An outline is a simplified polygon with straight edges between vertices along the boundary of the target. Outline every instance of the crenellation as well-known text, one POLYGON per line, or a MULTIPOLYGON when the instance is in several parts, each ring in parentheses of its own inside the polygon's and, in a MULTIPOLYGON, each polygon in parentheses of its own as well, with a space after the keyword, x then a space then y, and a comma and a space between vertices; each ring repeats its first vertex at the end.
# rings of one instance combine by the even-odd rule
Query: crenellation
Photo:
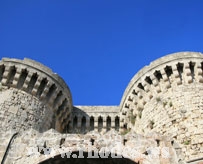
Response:
POLYGON ((13 163, 19 164, 28 163, 33 163, 47 164, 51 162, 56 163, 64 162, 73 160, 73 158, 65 159, 58 157, 65 146, 70 149, 79 152, 78 146, 88 152, 88 148, 103 150, 102 145, 111 148, 119 144, 124 152, 120 153, 123 157, 128 158, 134 163, 177 164, 189 163, 194 164, 194 161, 203 162, 203 120, 203 97, 203 54, 192 52, 182 52, 166 56, 152 62, 139 71, 130 81, 123 95, 121 102, 119 106, 73 106, 72 101, 71 93, 64 80, 50 69, 39 63, 29 59, 20 60, 16 59, 3 58, 0 62, 0 158, 1 162, 7 150, 6 164, 13 163), (170 158, 163 158, 160 151, 158 158, 152 158, 152 149, 156 147, 156 150, 161 150, 165 147, 169 149, 170 158), (143 158, 139 158, 129 157, 135 150, 140 152, 143 158), (57 151, 52 155, 57 158, 52 158, 50 154, 44 155, 46 151, 55 149, 57 151), (27 148, 32 148, 37 151, 37 155, 30 151, 28 154, 23 154, 27 148), (104 139, 110 139, 105 144, 104 139), (9 146, 9 140, 13 141, 9 146))
MULTIPOLYGON (((1 69, 1 82, 3 86, 8 86, 8 90, 10 87, 22 90, 23 91, 28 93, 26 94, 31 94, 31 97, 34 96, 44 103, 44 99, 47 95, 48 93, 47 85, 54 84, 58 85, 58 88, 62 88, 61 87, 64 83, 63 81, 62 85, 57 83, 59 82, 55 83, 57 81, 54 79, 50 70, 42 67, 45 71, 49 70, 48 73, 44 74, 44 72, 39 70, 39 66, 43 66, 38 64, 36 69, 35 66, 34 61, 30 62, 23 61, 19 60, 11 59, 5 58, 7 59, 3 59, 0 62, 2 66, 1 69), (51 74, 52 75, 46 76, 49 74, 51 74)), ((68 95, 66 99, 70 99, 70 104, 71 102, 71 97, 66 91, 65 95, 68 95)), ((54 107, 48 105, 47 107, 49 108, 53 108, 54 107)), ((67 104, 67 106, 71 107, 72 105, 67 104)), ((48 124, 46 126, 48 127, 50 123, 45 122, 48 124)), ((49 122, 52 120, 48 119, 46 120, 49 122)), ((50 109, 48 113, 52 113, 50 109)), ((66 115, 67 118, 70 115, 66 115)), ((66 90, 69 91, 68 87, 66 90)), ((64 89, 67 86, 65 85, 64 89)), ((49 94, 48 96, 50 96, 50 92, 49 94)), ((47 97, 45 100, 48 99, 47 97)))
POLYGON ((31 94, 37 97, 37 92, 43 79, 44 78, 39 75, 34 85, 33 86, 32 91, 31 89, 31 94))
POLYGON ((36 95, 39 99, 40 98, 42 93, 43 93, 44 90, 48 82, 47 78, 43 78, 41 81, 41 82, 37 90, 36 95))
POLYGON ((24 84, 26 79, 28 75, 28 73, 26 69, 21 69, 23 70, 17 69, 17 72, 19 75, 17 82, 16 88, 21 89, 23 87, 23 83, 24 84))
POLYGON ((10 66, 9 69, 9 71, 7 79, 7 84, 9 87, 13 86, 13 81, 16 79, 14 79, 16 72, 16 67, 14 66, 10 66))
POLYGON ((9 67, 5 67, 4 70, 1 82, 3 84, 1 85, 6 85, 7 83, 7 78, 9 74, 9 70, 10 68, 9 67))
POLYGON ((199 83, 197 82, 203 83, 203 78, 202 74, 203 76, 202 63, 198 62, 197 64, 196 73, 196 78, 197 78, 196 82, 199 83))
POLYGON ((184 70, 185 74, 184 73, 185 77, 184 75, 185 79, 184 77, 185 80, 186 85, 188 83, 192 83, 194 79, 193 80, 193 76, 190 63, 185 63, 184 66, 185 66, 184 70))
POLYGON ((10 82, 12 87, 16 88, 20 77, 21 69, 19 68, 15 68, 15 73, 13 77, 13 80, 10 82))
POLYGON ((166 90, 170 88, 171 87, 169 79, 168 75, 169 76, 168 74, 167 76, 166 69, 163 69, 160 71, 163 79, 164 87, 163 85, 164 89, 165 90, 166 90))
POLYGON ((42 90, 39 98, 42 100, 45 99, 46 95, 48 97, 49 96, 48 93, 50 88, 52 84, 49 79, 46 83, 46 85, 45 85, 43 90, 42 90))
MULTIPOLYGON (((152 63, 148 67, 144 67, 131 81, 124 94, 123 98, 121 102, 121 113, 124 118, 124 123, 128 123, 128 127, 139 133, 143 133, 142 129, 144 128, 144 133, 152 131, 156 131, 162 134, 168 134, 174 133, 174 137, 178 136, 177 139, 180 144, 182 144, 183 148, 185 147, 184 142, 188 142, 187 138, 190 140, 194 139, 195 135, 194 135, 198 128, 203 128, 195 122, 202 117, 199 109, 202 103, 201 95, 203 87, 200 85, 202 77, 202 64, 203 56, 198 54, 191 53, 191 57, 188 53, 183 53, 187 56, 182 57, 182 53, 164 57, 152 63), (142 99, 133 98, 133 103, 138 105, 134 106, 126 97, 131 94, 134 89, 137 93, 135 86, 139 85, 137 84, 142 84, 144 88, 147 86, 145 90, 149 90, 149 94, 142 92, 142 99), (128 119, 130 115, 131 110, 133 110, 133 114, 136 119, 135 124, 131 124, 128 119), (181 122, 189 127, 191 127, 188 132, 184 130, 179 129, 181 122), (127 103, 131 104, 130 105, 129 109, 122 105, 127 103), (143 100, 145 100, 144 107, 139 104, 143 104, 143 100), (147 85, 141 81, 147 82, 147 85), (156 92, 153 92, 155 88, 156 92), (128 92, 130 94, 125 94, 128 92), (166 60, 171 59, 168 61, 166 60)), ((198 150, 201 148, 196 148, 193 153, 190 152, 184 155, 185 159, 190 159, 194 158, 201 156, 201 154, 198 156, 198 150), (195 153, 197 155, 191 155, 195 153)), ((190 151, 190 146, 186 151, 190 151)), ((121 125, 124 126, 125 124, 121 125)))
POLYGON ((26 68, 27 76, 25 78, 24 82, 22 83, 22 80, 19 81, 19 85, 22 85, 22 87, 19 87, 19 89, 21 89, 25 91, 28 90, 28 86, 30 81, 33 73, 34 73, 30 71, 27 71, 27 69, 26 68), (21 83, 22 83, 22 84, 21 83))
POLYGON ((36 82, 37 82, 38 76, 38 74, 37 73, 33 73, 28 85, 27 89, 28 93, 31 93, 34 87, 36 82))
POLYGON ((3 64, 1 65, 0 66, 0 83, 2 80, 5 69, 5 66, 3 64))

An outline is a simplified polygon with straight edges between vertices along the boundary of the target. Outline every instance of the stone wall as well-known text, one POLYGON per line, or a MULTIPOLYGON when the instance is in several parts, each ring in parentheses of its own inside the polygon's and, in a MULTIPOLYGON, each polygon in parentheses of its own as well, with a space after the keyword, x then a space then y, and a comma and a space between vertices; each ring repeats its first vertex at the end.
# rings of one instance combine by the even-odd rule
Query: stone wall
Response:
MULTIPOLYGON (((77 161, 77 158, 82 158, 84 152, 88 154, 88 158, 93 159, 98 159, 93 163, 99 163, 101 157, 106 157, 107 159, 111 152, 111 154, 114 160, 119 159, 125 158, 130 160, 132 162, 128 162, 125 164, 135 164, 139 163, 144 164, 178 164, 178 163, 174 148, 171 145, 170 138, 165 137, 155 134, 151 134, 147 136, 144 136, 133 133, 129 133, 125 135, 121 135, 116 131, 113 130, 103 134, 93 131, 84 135, 80 134, 61 134, 52 129, 43 133, 40 133, 34 130, 30 129, 30 130, 18 135, 13 139, 12 144, 8 152, 5 164, 15 163, 16 164, 21 164, 25 163, 34 164, 38 163, 41 164, 53 163, 51 164, 64 163, 69 163, 75 157, 74 161, 77 161), (79 151, 83 153, 80 153, 80 156, 76 155, 79 151)), ((7 131, 2 137, 11 136, 7 131)), ((88 160, 83 158, 82 163, 88 160)), ((107 161, 104 163, 112 163, 107 161)))
MULTIPOLYGON (((24 107, 22 107, 24 104, 27 111, 31 111, 29 108, 40 110, 35 112, 35 118, 29 117, 32 121, 28 123, 25 122, 25 127, 30 126, 35 126, 36 124, 32 125, 28 125, 35 119, 39 119, 38 117, 43 116, 39 113, 44 112, 48 117, 41 117, 40 121, 46 125, 35 127, 41 131, 45 131, 50 125, 50 121, 54 122, 52 127, 62 132, 66 127, 70 121, 70 115, 72 108, 72 101, 71 94, 69 89, 65 83, 57 74, 53 73, 50 69, 43 65, 39 63, 29 59, 20 60, 16 59, 3 58, 0 62, 0 88, 4 89, 0 93, 3 98, 2 100, 0 100, 3 104, 2 108, 3 108, 2 112, 4 112, 3 117, 9 110, 8 118, 2 118, 5 119, 10 119, 12 112, 20 115, 14 121, 15 123, 18 118, 20 123, 24 118, 24 117, 21 118, 19 111, 24 107), (34 107, 32 101, 39 101, 34 103, 34 107), (12 102, 8 102, 9 99, 12 102), (38 111, 39 115, 37 116, 38 111), (46 111, 42 110, 46 109, 46 111)), ((39 123, 39 121, 36 122, 39 123)))
POLYGON ((111 148, 116 145, 120 145, 119 150, 124 150, 119 154, 134 163, 149 164, 153 163, 158 164, 174 164, 197 163, 203 160, 203 120, 203 54, 192 52, 183 52, 166 56, 155 61, 138 72, 131 80, 125 91, 119 106, 73 106, 70 90, 62 79, 48 68, 37 62, 27 59, 22 60, 3 58, 0 62, 0 161, 5 164, 16 163, 38 163, 45 164, 51 162, 66 162, 58 158, 61 153, 64 147, 68 148, 72 151, 79 152, 82 147, 88 154, 88 146, 94 149, 104 150, 101 147, 111 148), (164 150, 155 158, 151 158, 155 149, 158 150, 164 150), (164 158, 163 154, 166 153, 163 147, 168 147, 170 158, 164 158), (138 151, 141 156, 135 158, 129 155, 138 151), (44 154, 50 150, 56 150, 55 154, 44 154), (33 148, 37 155, 30 151, 26 152, 29 148, 33 148), (54 155, 56 161, 51 160, 54 155))
POLYGON ((137 118, 133 127, 132 128, 137 131, 141 133, 145 133, 149 132, 154 131, 158 132, 163 135, 172 136, 175 142, 177 142, 182 150, 184 156, 182 158, 186 160, 199 158, 203 156, 203 130, 202 132, 203 126, 203 120, 202 122, 203 114, 203 98, 200 96, 203 95, 203 87, 200 85, 191 85, 187 86, 183 86, 176 90, 168 91, 167 94, 160 94, 153 98, 150 102, 146 104, 145 108, 142 112, 142 116, 137 118))
POLYGON ((202 120, 203 116, 203 98, 202 100, 203 92, 203 55, 199 53, 187 52, 168 55, 153 62, 148 66, 144 68, 135 75, 128 86, 121 101, 121 116, 125 126, 135 131, 143 134, 154 131, 161 133, 163 135, 168 135, 172 136, 174 140, 182 151, 183 153, 181 158, 188 160, 196 159, 203 156, 203 130, 202 132, 203 124, 202 120))
POLYGON ((18 132, 21 132, 31 128, 33 128, 41 132, 45 131, 51 128, 52 126, 53 112, 49 109, 35 97, 25 92, 14 88, 2 87, 0 93, 0 120, 1 124, 0 125, 0 129, 1 133, 3 133, 9 130, 14 130, 18 132))
POLYGON ((108 131, 112 129, 119 131, 120 127, 120 117, 119 106, 75 106, 73 109, 72 113, 72 117, 71 122, 70 122, 68 131, 74 133, 84 133, 93 130, 97 130, 100 132, 108 131))

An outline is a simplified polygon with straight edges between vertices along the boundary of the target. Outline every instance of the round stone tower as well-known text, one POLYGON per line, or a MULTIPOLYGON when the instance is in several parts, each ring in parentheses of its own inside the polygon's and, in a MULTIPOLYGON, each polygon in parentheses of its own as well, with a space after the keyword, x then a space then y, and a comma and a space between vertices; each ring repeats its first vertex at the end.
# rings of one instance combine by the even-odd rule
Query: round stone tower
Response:
POLYGON ((126 128, 131 129, 139 133, 145 134, 151 132, 158 132, 164 135, 171 136, 178 147, 182 150, 184 160, 190 160, 195 159, 203 156, 203 78, 203 54, 192 52, 182 52, 180 53, 172 54, 161 58, 151 63, 150 65, 143 68, 133 77, 125 91, 120 105, 121 109, 121 122, 123 122, 123 127, 126 128))
POLYGON ((0 62, 0 130, 5 131, 12 129, 16 131, 23 131, 30 128, 33 128, 41 132, 43 132, 51 128, 53 128, 60 132, 63 132, 70 120, 70 116, 72 108, 72 101, 71 94, 69 89, 65 83, 57 74, 53 73, 50 69, 43 65, 35 61, 29 59, 19 60, 15 59, 3 58, 0 62))

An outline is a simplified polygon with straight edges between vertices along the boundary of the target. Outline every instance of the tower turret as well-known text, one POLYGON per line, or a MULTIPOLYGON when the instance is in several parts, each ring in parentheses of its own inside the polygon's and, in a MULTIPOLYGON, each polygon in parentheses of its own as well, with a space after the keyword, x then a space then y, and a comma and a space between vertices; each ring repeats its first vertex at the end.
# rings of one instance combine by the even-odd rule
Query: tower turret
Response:
POLYGON ((13 59, 7 58, 3 58, 0 62, 0 123, 1 121, 0 128, 1 130, 6 131, 10 129, 14 129, 17 131, 23 131, 31 127, 42 132, 47 130, 51 128, 55 128, 58 131, 62 132, 70 121, 70 116, 72 108, 72 100, 70 91, 64 80, 54 73, 47 67, 35 61, 26 58, 23 60, 13 59))

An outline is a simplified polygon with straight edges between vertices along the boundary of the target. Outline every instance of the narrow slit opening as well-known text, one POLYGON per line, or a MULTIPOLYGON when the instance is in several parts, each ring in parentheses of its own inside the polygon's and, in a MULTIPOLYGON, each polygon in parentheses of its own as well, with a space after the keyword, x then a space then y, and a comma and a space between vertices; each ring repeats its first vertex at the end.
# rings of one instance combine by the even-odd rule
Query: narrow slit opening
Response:
POLYGON ((44 78, 41 82, 38 88, 37 92, 36 96, 37 94, 37 97, 40 97, 44 90, 48 82, 46 78, 44 78))
POLYGON ((177 66, 177 68, 181 82, 183 79, 182 75, 183 73, 183 65, 184 67, 183 63, 179 63, 175 66, 177 66))
POLYGON ((132 102, 133 101, 133 97, 132 99, 130 95, 128 98, 129 99, 127 100, 132 102))
POLYGON ((117 116, 116 115, 115 122, 115 130, 118 131, 119 131, 120 123, 119 117, 117 116))
POLYGON ((32 76, 30 81, 28 85, 28 92, 31 93, 32 89, 33 89, 38 77, 37 73, 34 73, 32 76))
POLYGON ((7 81, 7 85, 10 87, 13 83, 14 77, 16 73, 16 69, 15 66, 12 66, 10 69, 7 81))
POLYGON ((94 145, 95 140, 92 138, 90 139, 91 145, 94 145))
POLYGON ((137 93, 134 89, 132 92, 132 94, 137 95, 137 93))
POLYGON ((2 65, 0 67, 0 83, 2 81, 4 72, 5 71, 5 67, 6 66, 2 65))
POLYGON ((157 79, 159 82, 162 78, 162 76, 160 72, 161 71, 158 71, 156 70, 154 74, 154 75, 157 79))
POLYGON ((203 77, 203 62, 201 62, 202 75, 203 77))
POLYGON ((123 127, 125 131, 126 129, 127 131, 127 123, 125 123, 123 127))
POLYGON ((152 81, 150 77, 148 75, 145 79, 145 80, 148 84, 152 85, 152 81))
POLYGON ((19 78, 19 80, 17 86, 18 89, 21 89, 23 85, 28 74, 27 70, 25 68, 24 71, 23 69, 19 78))
POLYGON ((167 76, 170 83, 171 83, 170 78, 170 77, 173 73, 172 68, 171 66, 166 66, 164 70, 165 70, 167 76))
POLYGON ((58 116, 60 113, 64 108, 67 102, 66 98, 59 107, 56 113, 57 113, 58 116))
POLYGON ((61 147, 64 143, 65 142, 65 138, 61 138, 60 143, 60 149, 61 147))
POLYGON ((156 139, 157 144, 158 148, 160 145, 160 140, 156 139))
POLYGON ((101 132, 103 127, 103 118, 100 116, 98 119, 98 132, 101 132))
POLYGON ((94 130, 94 117, 92 115, 90 118, 90 129, 91 131, 94 130))
POLYGON ((75 116, 73 120, 73 130, 76 131, 78 119, 77 120, 77 116, 75 116))
POLYGON ((189 62, 189 65, 191 73, 192 78, 192 82, 194 82, 195 78, 194 80, 195 77, 194 70, 195 63, 191 62, 189 62))
POLYGON ((84 116, 82 117, 81 126, 81 132, 84 133, 85 133, 86 129, 86 117, 84 116))
POLYGON ((127 104, 125 104, 125 108, 128 108, 129 110, 129 105, 127 104))
POLYGON ((138 85, 138 89, 139 88, 143 90, 144 90, 144 88, 142 84, 140 82, 138 85))
POLYGON ((49 89, 49 90, 46 96, 46 101, 47 103, 52 96, 56 89, 56 85, 54 83, 49 89))
POLYGON ((55 99, 53 104, 56 106, 58 103, 58 102, 60 99, 62 95, 62 91, 60 91, 55 99))
POLYGON ((111 129, 111 117, 109 116, 108 115, 106 123, 107 131, 110 131, 111 129))
POLYGON ((127 141, 127 139, 123 139, 123 143, 124 147, 127 141))

